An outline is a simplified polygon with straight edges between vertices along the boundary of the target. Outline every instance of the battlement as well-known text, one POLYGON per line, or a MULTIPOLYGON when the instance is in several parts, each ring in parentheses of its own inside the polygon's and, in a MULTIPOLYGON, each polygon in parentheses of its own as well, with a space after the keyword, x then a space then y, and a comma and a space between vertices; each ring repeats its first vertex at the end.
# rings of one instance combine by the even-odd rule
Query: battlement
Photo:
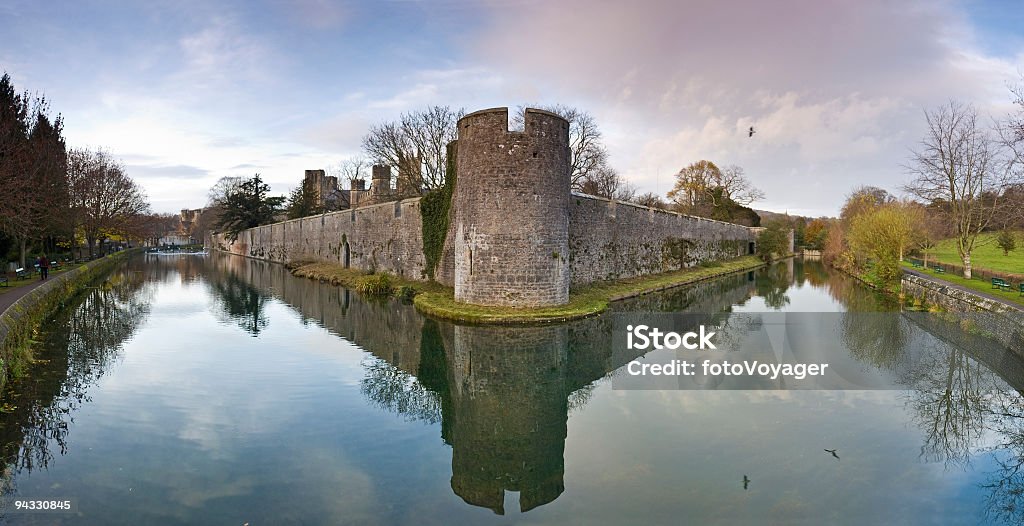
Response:
POLYGON ((472 112, 462 117, 458 123, 459 134, 460 138, 472 139, 475 135, 482 133, 491 136, 497 133, 524 135, 546 135, 553 134, 557 136, 560 131, 568 132, 569 124, 564 118, 554 113, 544 110, 532 108, 526 108, 524 112, 524 130, 510 130, 508 124, 509 111, 507 107, 498 107, 472 112))

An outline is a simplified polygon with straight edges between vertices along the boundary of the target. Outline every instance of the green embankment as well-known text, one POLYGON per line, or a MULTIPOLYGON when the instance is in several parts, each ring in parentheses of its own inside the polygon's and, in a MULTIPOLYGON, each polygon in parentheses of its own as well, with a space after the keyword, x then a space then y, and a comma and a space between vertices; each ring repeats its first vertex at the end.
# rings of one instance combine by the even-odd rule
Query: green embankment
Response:
POLYGON ((0 315, 0 388, 4 387, 9 379, 21 376, 33 360, 32 345, 41 323, 90 283, 107 272, 114 266, 137 250, 128 250, 90 262, 52 277, 50 281, 30 291, 20 298, 0 315))
MULTIPOLYGON (((406 298, 414 296, 414 304, 421 312, 436 317, 471 323, 518 324, 563 321, 590 316, 604 311, 612 301, 701 281, 736 272, 762 267, 765 263, 755 256, 745 256, 723 262, 653 275, 592 284, 571 290, 569 303, 561 306, 528 308, 480 306, 456 302, 453 289, 434 282, 418 282, 388 276, 392 294, 406 298)), ((328 263, 300 263, 290 266, 294 275, 356 289, 366 289, 378 284, 380 278, 328 263)))
MULTIPOLYGON (((1024 232, 1014 232, 1017 240, 1017 248, 1004 256, 1002 251, 995 242, 999 232, 985 233, 979 236, 976 246, 971 255, 972 267, 1013 274, 1024 274, 1024 232)), ((928 262, 935 260, 952 265, 962 266, 955 239, 947 239, 938 243, 935 248, 928 252, 928 262)))

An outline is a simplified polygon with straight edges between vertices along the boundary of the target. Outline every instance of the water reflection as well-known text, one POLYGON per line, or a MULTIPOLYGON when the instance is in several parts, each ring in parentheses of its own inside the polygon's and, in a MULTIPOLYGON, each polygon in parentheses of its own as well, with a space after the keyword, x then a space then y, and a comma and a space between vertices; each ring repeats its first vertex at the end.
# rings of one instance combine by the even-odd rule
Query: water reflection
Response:
POLYGON ((212 274, 206 282, 219 307, 217 313, 220 319, 232 321, 245 331, 254 337, 258 337, 261 331, 267 327, 269 321, 264 311, 272 296, 250 285, 234 272, 212 274))
MULTIPOLYGON (((72 307, 64 310, 46 322, 34 364, 27 378, 11 383, 2 400, 13 410, 0 415, 0 459, 4 467, 4 477, 8 482, 17 474, 46 468, 53 462, 55 453, 66 454, 68 446, 67 436, 74 421, 75 412, 90 400, 88 390, 116 362, 123 343, 131 336, 148 314, 152 300, 152 288, 148 286, 137 260, 96 282, 75 300, 72 307)), ((8 494, 15 490, 10 482, 4 487, 8 494)))
MULTIPOLYGON (((507 328, 460 326, 418 317, 411 307, 394 302, 366 303, 344 290, 290 277, 280 266, 244 261, 255 287, 273 292, 308 318, 363 347, 377 358, 367 362, 360 390, 374 405, 412 419, 441 424, 442 439, 452 447, 452 490, 466 502, 504 514, 505 492, 518 492, 521 512, 555 500, 563 491, 565 437, 570 407, 582 407, 596 383, 636 356, 615 356, 611 344, 612 325, 608 316, 548 327, 507 328)), ((897 373, 902 384, 913 390, 908 402, 925 437, 921 450, 923 460, 962 464, 979 445, 978 438, 985 428, 981 401, 1007 384, 963 347, 987 356, 990 361, 998 354, 1002 370, 1018 362, 984 339, 965 340, 963 333, 934 320, 924 322, 895 314, 841 317, 841 341, 857 361, 897 373), (960 336, 957 342, 929 334, 928 329, 960 336)), ((820 265, 789 262, 750 274, 743 274, 621 302, 618 311, 676 311, 720 314, 711 323, 729 324, 731 310, 758 296, 769 309, 783 309, 790 304, 789 289, 795 283, 828 288, 829 294, 851 311, 881 311, 892 305, 850 279, 830 275, 820 265)), ((242 259, 231 259, 220 264, 237 266, 242 259)))
POLYGON ((790 304, 790 298, 785 294, 793 281, 794 259, 788 259, 779 264, 773 265, 756 273, 755 282, 755 293, 762 298, 769 309, 779 310, 790 304))
MULTIPOLYGON (((134 260, 56 319, 46 337, 50 363, 32 377, 41 381, 17 386, 17 410, 0 417, 3 458, 10 481, 18 471, 44 468, 65 451, 76 408, 89 401, 88 388, 117 361, 119 349, 148 315, 156 283, 200 283, 210 297, 209 310, 228 329, 265 340, 284 303, 307 324, 317 325, 366 351, 357 390, 372 407, 432 426, 432 433, 451 448, 449 490, 466 503, 497 514, 508 513, 508 493, 518 493, 518 510, 525 513, 566 497, 566 443, 571 420, 584 411, 593 392, 633 357, 614 350, 612 315, 552 326, 502 327, 461 326, 422 317, 410 306, 394 301, 365 301, 347 290, 292 277, 284 267, 242 258, 212 255, 206 258, 154 258, 134 260)), ((912 424, 921 431, 920 460, 962 470, 988 452, 996 469, 983 481, 991 521, 1024 521, 1024 405, 1019 394, 1024 387, 1024 366, 1019 358, 979 336, 966 333, 954 322, 925 314, 891 312, 894 306, 850 279, 830 274, 823 266, 790 261, 772 267, 629 300, 615 306, 619 316, 656 311, 691 312, 707 316, 707 322, 725 326, 737 319, 732 313, 750 307, 785 311, 800 308, 801 294, 824 288, 844 312, 891 311, 881 316, 841 315, 838 336, 843 349, 858 365, 898 378, 912 424)))

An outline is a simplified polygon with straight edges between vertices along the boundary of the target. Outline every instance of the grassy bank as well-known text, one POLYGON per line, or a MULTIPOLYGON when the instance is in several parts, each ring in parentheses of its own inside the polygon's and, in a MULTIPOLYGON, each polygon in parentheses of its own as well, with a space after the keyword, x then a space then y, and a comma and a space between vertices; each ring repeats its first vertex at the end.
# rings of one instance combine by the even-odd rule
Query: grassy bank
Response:
POLYGON ((961 276, 947 272, 945 273, 938 273, 931 269, 924 270, 919 268, 914 268, 909 262, 902 262, 902 266, 907 269, 912 270, 925 275, 934 280, 943 281, 963 287, 967 289, 982 292, 1015 306, 1024 306, 1024 296, 1020 295, 1017 283, 1012 283, 1014 289, 1010 291, 1004 291, 1000 289, 993 289, 990 280, 971 279, 967 279, 961 276))
POLYGON ((32 344, 41 324, 66 302, 90 283, 108 271, 125 258, 137 251, 129 250, 105 257, 88 263, 54 276, 46 283, 30 291, 19 299, 0 315, 0 389, 10 379, 23 375, 28 365, 32 363, 32 344))
POLYGON ((337 264, 318 262, 294 262, 286 265, 293 275, 348 288, 370 295, 405 297, 411 299, 413 295, 428 292, 443 291, 445 287, 435 282, 426 282, 409 280, 389 274, 369 274, 365 271, 349 268, 345 268, 337 264))
MULTIPOLYGON (((596 283, 571 290, 569 303, 561 306, 528 308, 478 306, 456 302, 453 289, 438 284, 406 280, 389 276, 387 280, 392 295, 414 298, 414 303, 419 310, 431 316, 471 323, 517 324, 562 321, 590 316, 605 311, 610 302, 628 297, 655 292, 736 272, 754 269, 765 265, 761 260, 753 256, 745 256, 733 260, 677 271, 628 279, 596 283)), ((358 290, 368 290, 379 285, 379 277, 327 263, 308 263, 289 266, 294 275, 318 280, 358 290)))

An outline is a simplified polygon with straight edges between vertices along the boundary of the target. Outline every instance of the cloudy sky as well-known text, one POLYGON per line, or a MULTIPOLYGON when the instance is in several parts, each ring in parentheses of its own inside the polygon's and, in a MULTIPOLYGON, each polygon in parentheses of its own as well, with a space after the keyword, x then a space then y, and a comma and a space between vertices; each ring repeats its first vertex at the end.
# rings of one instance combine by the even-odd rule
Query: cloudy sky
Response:
POLYGON ((212 2, 10 1, 0 2, 0 69, 8 71, 19 89, 43 92, 64 116, 70 146, 103 146, 112 151, 145 188, 157 212, 204 205, 208 188, 221 176, 263 174, 276 192, 285 192, 300 182, 303 169, 324 168, 358 152, 362 135, 374 123, 397 118, 402 112, 436 104, 473 110, 498 106, 565 103, 590 111, 601 126, 613 165, 642 191, 667 192, 675 171, 699 159, 742 166, 767 197, 757 208, 813 215, 834 214, 851 187, 868 183, 896 191, 906 177, 902 165, 923 133, 923 110, 954 98, 975 104, 985 113, 1000 117, 1010 110, 1008 83, 1020 81, 1024 64, 1024 9, 1017 0, 1003 2, 777 1, 772 2, 527 0, 475 1, 470 0, 335 2, 325 0, 212 2), (745 134, 751 124, 758 130, 752 139, 745 134))

